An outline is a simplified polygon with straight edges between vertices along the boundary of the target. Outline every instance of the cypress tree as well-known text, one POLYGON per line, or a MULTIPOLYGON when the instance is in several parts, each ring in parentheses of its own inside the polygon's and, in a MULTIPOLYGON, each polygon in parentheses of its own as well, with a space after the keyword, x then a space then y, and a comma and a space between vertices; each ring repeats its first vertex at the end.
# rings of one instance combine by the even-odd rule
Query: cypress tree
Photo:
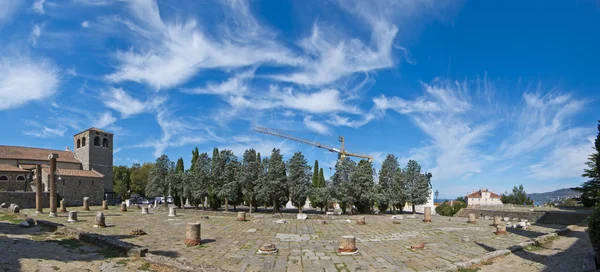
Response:
POLYGON ((199 152, 197 146, 192 152, 192 156, 190 170, 191 171, 193 172, 195 170, 196 162, 199 156, 199 152))
POLYGON ((319 167, 318 160, 315 160, 314 165, 314 172, 312 176, 312 186, 313 188, 317 188, 320 187, 319 167))
POLYGON ((319 186, 317 187, 322 188, 326 187, 326 181, 325 181, 323 168, 321 168, 319 172, 319 186))

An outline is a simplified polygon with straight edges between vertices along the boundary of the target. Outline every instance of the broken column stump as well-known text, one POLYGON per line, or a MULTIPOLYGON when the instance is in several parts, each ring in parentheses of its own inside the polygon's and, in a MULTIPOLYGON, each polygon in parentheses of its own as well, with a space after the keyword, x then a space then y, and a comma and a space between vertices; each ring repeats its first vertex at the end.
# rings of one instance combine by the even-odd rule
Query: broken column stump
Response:
POLYGON ((169 207, 169 212, 168 217, 176 217, 176 208, 174 207, 169 207))
POLYGON ((260 254, 270 254, 277 253, 278 251, 278 250, 274 244, 263 244, 259 249, 257 253, 260 254))
POLYGON ((366 221, 365 216, 360 216, 357 221, 357 224, 360 225, 365 225, 366 223, 366 221))
POLYGON ((356 247, 355 240, 355 236, 351 236, 349 235, 347 236, 342 236, 340 240, 340 244, 337 251, 339 255, 352 255, 358 253, 358 248, 356 247))
POLYGON ((73 223, 78 221, 77 216, 77 212, 75 211, 70 211, 69 214, 68 222, 73 223))
POLYGON ((507 235, 506 227, 507 226, 503 224, 499 224, 497 227, 496 233, 495 231, 494 234, 499 235, 507 235))
POLYGON ((423 222, 431 222, 431 207, 425 207, 424 210, 424 217, 423 222))
POLYGON ((64 198, 60 201, 60 211, 61 213, 65 213, 67 212, 66 207, 66 202, 64 198))
POLYGON ((498 216, 494 216, 493 226, 497 226, 496 227, 501 224, 502 217, 498 216))
POLYGON ((201 224, 199 223, 188 223, 186 226, 186 237, 184 241, 185 245, 190 246, 196 246, 200 244, 201 240, 201 224))
POLYGON ((107 202, 108 201, 104 200, 102 202, 102 209, 104 210, 108 210, 108 207, 107 202))
POLYGON ((103 212, 98 212, 96 217, 95 220, 96 223, 95 223, 94 227, 103 228, 107 227, 106 226, 105 222, 105 218, 103 212))
POLYGON ((476 223, 475 214, 471 213, 469 214, 468 215, 468 219, 467 223, 472 223, 472 224, 476 223))
POLYGON ((149 214, 148 210, 150 209, 147 207, 142 207, 141 210, 141 214, 149 214))
POLYGON ((120 211, 123 212, 127 212, 127 207, 126 203, 122 203, 120 207, 120 211))
POLYGON ((237 221, 246 221, 246 213, 244 212, 238 212, 237 217, 237 221))
POLYGON ((83 210, 87 211, 91 210, 89 208, 89 202, 88 204, 89 197, 84 197, 83 200, 83 210))

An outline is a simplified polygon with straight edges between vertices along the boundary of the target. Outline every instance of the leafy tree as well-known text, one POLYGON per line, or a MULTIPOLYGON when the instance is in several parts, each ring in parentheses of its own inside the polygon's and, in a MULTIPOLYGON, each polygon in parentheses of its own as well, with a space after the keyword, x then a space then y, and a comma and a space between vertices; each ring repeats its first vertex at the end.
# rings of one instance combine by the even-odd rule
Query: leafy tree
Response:
POLYGON ((253 206, 256 210, 256 199, 258 188, 258 181, 261 168, 256 151, 253 149, 248 149, 250 150, 245 150, 242 161, 238 179, 240 183, 244 197, 249 205, 251 214, 253 211, 253 206))
POLYGON ((217 195, 220 188, 224 182, 224 175, 226 160, 225 156, 221 156, 219 149, 215 147, 213 150, 213 155, 211 161, 211 178, 207 188, 208 192, 208 203, 212 210, 217 210, 220 205, 220 201, 217 195))
POLYGON ((207 189, 210 182, 211 176, 211 159, 207 153, 201 153, 198 157, 195 164, 194 170, 191 177, 192 182, 188 186, 190 200, 194 207, 197 208, 200 202, 203 210, 205 207, 205 202, 204 200, 208 193, 207 189))
POLYGON ((145 190, 148 183, 150 172, 152 171, 154 164, 152 163, 144 163, 143 165, 135 164, 131 167, 130 182, 131 180, 130 188, 132 193, 136 193, 143 197, 147 196, 146 195, 145 190))
POLYGON ((121 193, 118 192, 117 189, 114 189, 117 194, 118 194, 124 198, 125 198, 129 197, 128 192, 130 189, 131 183, 131 179, 130 177, 132 169, 126 166, 113 166, 113 181, 116 187, 118 182, 119 184, 120 182, 119 188, 120 186, 121 193))
POLYGON ((429 197, 431 192, 431 185, 430 181, 432 176, 430 173, 421 174, 421 167, 417 162, 413 160, 409 160, 408 164, 402 174, 403 179, 406 186, 406 191, 407 201, 411 203, 413 213, 415 213, 415 205, 421 205, 427 203, 429 197))
POLYGON ((349 195, 348 191, 347 193, 348 186, 345 185, 350 182, 350 178, 356 166, 355 162, 346 157, 347 158, 342 159, 338 159, 335 166, 335 172, 331 179, 332 181, 333 193, 332 197, 339 202, 340 207, 344 213, 346 212, 347 206, 352 204, 353 199, 349 195))
MULTIPOLYGON (((174 167, 173 162, 169 160, 168 156, 163 154, 156 161, 150 173, 147 186, 146 187, 146 194, 155 197, 161 194, 166 197, 168 195, 169 185, 169 181, 168 177, 169 173, 174 167)), ((167 206, 166 200, 162 205, 167 206)))
POLYGON ((234 156, 232 152, 227 150, 220 152, 225 153, 231 152, 230 153, 227 158, 224 174, 224 181, 223 185, 220 189, 218 195, 219 197, 224 199, 225 208, 227 212, 229 205, 233 205, 234 207, 242 202, 243 198, 242 190, 238 179, 241 165, 239 163, 236 156, 234 156))
MULTIPOLYGON (((298 208, 299 213, 302 213, 302 208, 305 204, 308 197, 311 191, 311 170, 304 156, 301 152, 296 152, 288 162, 288 184, 290 196, 290 200, 294 206, 298 208)), ((315 173, 312 177, 313 183, 320 187, 320 179, 318 174, 318 170, 315 170, 315 173)), ((315 162, 318 168, 318 162, 315 162)))
POLYGON ((192 151, 192 156, 190 170, 191 171, 193 172, 195 169, 196 162, 199 156, 199 151, 197 147, 194 148, 196 149, 192 151))
POLYGON ((361 160, 351 173, 350 177, 350 181, 343 184, 344 192, 349 203, 354 204, 359 212, 364 213, 369 212, 369 208, 371 207, 372 189, 374 185, 372 167, 372 163, 365 160, 361 160))
MULTIPOLYGON (((179 175, 176 179, 173 180, 177 183, 171 183, 171 195, 173 198, 175 206, 184 208, 182 206, 186 203, 185 202, 183 198, 184 182, 183 175, 179 175)), ((184 162, 182 158, 180 157, 177 161, 175 168, 176 172, 181 174, 185 172, 184 162)))
POLYGON ((392 205, 396 204, 397 200, 397 194, 400 192, 396 192, 398 188, 394 185, 397 181, 397 173, 399 166, 397 159, 394 155, 388 154, 382 164, 381 169, 379 172, 379 185, 381 188, 381 195, 378 200, 379 206, 380 211, 384 212, 392 205))
POLYGON ((312 187, 314 188, 316 188, 320 187, 320 183, 319 168, 318 160, 315 160, 314 167, 314 172, 312 176, 312 187))
POLYGON ((117 180, 113 188, 114 192, 118 195, 122 197, 122 199, 126 199, 128 195, 128 191, 127 184, 122 180, 117 180))
POLYGON ((600 121, 599 119, 597 139, 595 139, 594 148, 595 152, 589 155, 588 160, 586 164, 588 168, 584 170, 584 174, 582 174, 582 177, 589 179, 582 184, 583 185, 576 190, 582 193, 581 198, 582 202, 585 206, 589 207, 593 206, 597 204, 600 197, 600 121))
POLYGON ((286 171, 286 167, 279 149, 273 149, 271 155, 266 162, 263 159, 263 172, 267 174, 262 176, 259 187, 261 198, 267 203, 272 203, 274 209, 274 213, 280 213, 280 207, 287 203, 289 194, 286 171))
POLYGON ((513 189, 511 194, 509 194, 505 193, 501 195, 501 201, 505 204, 526 205, 533 205, 533 200, 530 199, 527 195, 522 184, 518 188, 516 185, 513 189))
POLYGON ((447 201, 446 201, 435 208, 436 213, 443 216, 452 216, 456 214, 460 209, 468 207, 466 206, 468 205, 464 202, 458 201, 454 201, 452 205, 447 201))
POLYGON ((460 196, 461 197, 457 197, 455 201, 459 201, 465 203, 466 203, 466 201, 464 197, 460 196))

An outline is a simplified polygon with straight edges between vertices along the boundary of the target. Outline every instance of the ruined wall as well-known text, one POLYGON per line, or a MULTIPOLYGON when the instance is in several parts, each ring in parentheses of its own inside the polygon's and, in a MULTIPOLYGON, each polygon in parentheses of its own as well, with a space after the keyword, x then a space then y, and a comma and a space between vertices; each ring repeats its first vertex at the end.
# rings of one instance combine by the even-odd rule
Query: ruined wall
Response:
MULTIPOLYGON (((12 203, 16 204, 21 208, 35 208, 35 196, 36 196, 35 192, 0 192, 0 203, 12 204, 12 203)), ((48 209, 49 207, 49 193, 45 191, 42 195, 42 202, 43 208, 48 209)))
POLYGON ((488 216, 492 217, 495 216, 508 217, 513 218, 526 219, 531 222, 537 222, 547 213, 545 212, 521 211, 492 210, 483 209, 465 208, 458 212, 455 216, 462 217, 468 217, 468 214, 471 213, 475 214, 476 217, 481 217, 488 216))
MULTIPOLYGON (((103 179, 96 178, 82 177, 63 176, 61 180, 57 182, 57 193, 59 196, 59 202, 63 197, 67 202, 67 206, 79 206, 83 204, 83 197, 89 197, 89 205, 101 205, 104 195, 103 179)), ((47 182, 49 178, 43 174, 42 183, 44 184, 44 188, 49 188, 47 182)))
POLYGON ((0 180, 0 191, 31 191, 31 189, 26 180, 27 173, 19 172, 0 172, 0 176, 6 176, 8 177, 8 181, 6 181, 0 180), (16 179, 20 176, 26 179, 24 180, 18 180, 16 179))

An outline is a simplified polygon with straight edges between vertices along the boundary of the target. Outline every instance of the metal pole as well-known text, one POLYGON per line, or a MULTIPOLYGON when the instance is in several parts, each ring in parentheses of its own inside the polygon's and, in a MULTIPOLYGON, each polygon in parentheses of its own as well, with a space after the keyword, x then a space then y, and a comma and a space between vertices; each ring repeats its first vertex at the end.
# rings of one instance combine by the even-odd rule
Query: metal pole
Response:
POLYGON ((50 162, 50 178, 49 182, 50 188, 50 211, 51 209, 49 216, 52 217, 56 217, 57 215, 57 202, 56 179, 56 173, 57 163, 56 163, 58 156, 58 154, 52 154, 49 156, 50 162))

